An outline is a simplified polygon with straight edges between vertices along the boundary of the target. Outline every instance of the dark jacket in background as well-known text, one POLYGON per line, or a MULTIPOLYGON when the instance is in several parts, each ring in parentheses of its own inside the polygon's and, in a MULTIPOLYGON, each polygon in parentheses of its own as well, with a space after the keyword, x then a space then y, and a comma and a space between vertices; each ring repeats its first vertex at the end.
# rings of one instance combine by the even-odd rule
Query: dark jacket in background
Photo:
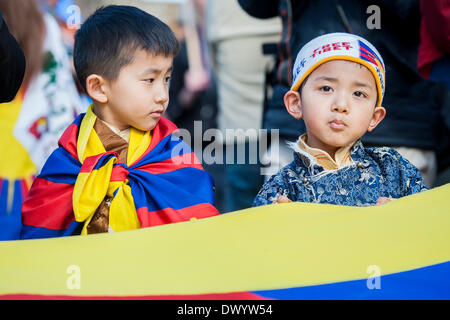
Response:
POLYGON ((266 103, 264 117, 264 127, 268 129, 279 129, 281 137, 294 140, 305 131, 304 123, 293 118, 286 111, 283 102, 283 96, 290 89, 292 77, 292 67, 297 54, 304 44, 316 37, 327 33, 338 32, 349 32, 361 36, 371 42, 379 51, 385 63, 386 69, 386 91, 383 104, 387 111, 387 116, 374 131, 365 135, 362 141, 367 145, 402 146, 436 150, 438 142, 437 125, 442 96, 442 88, 433 83, 422 79, 417 69, 417 57, 419 42, 420 17, 419 0, 352 0, 339 1, 325 0, 238 0, 241 5, 249 14, 258 18, 267 18, 281 15, 283 26, 281 41, 276 48, 277 61, 275 69, 269 76, 270 83, 273 88, 273 94, 266 103), (371 29, 367 28, 367 20, 374 12, 367 13, 367 8, 371 5, 376 5, 380 8, 381 18, 381 29, 371 29))
POLYGON ((0 103, 7 102, 13 100, 22 83, 25 70, 25 57, 15 38, 11 35, 6 24, 3 19, 0 12, 0 103))

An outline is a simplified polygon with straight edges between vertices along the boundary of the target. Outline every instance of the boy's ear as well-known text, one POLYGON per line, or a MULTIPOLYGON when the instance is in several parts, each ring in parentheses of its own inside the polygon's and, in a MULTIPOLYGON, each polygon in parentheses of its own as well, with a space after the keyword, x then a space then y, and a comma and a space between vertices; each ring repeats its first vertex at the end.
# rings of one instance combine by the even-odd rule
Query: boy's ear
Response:
POLYGON ((96 74, 92 74, 87 77, 86 82, 86 90, 88 95, 95 101, 101 103, 106 103, 108 100, 105 90, 106 81, 105 80, 102 76, 96 74))
POLYGON ((384 107, 380 106, 375 108, 368 128, 368 132, 370 132, 375 129, 375 128, 384 118, 386 114, 386 111, 384 107))
POLYGON ((285 94, 284 99, 284 103, 287 110, 289 114, 298 120, 302 118, 302 109, 300 96, 299 92, 290 90, 285 94))

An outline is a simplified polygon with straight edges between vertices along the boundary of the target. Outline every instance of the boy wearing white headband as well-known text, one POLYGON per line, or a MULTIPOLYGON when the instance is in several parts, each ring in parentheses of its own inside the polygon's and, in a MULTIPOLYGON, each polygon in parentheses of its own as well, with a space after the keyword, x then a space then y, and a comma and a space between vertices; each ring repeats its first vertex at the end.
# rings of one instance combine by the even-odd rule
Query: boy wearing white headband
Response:
POLYGON ((303 118, 308 132, 291 145, 295 152, 294 161, 272 176, 261 189, 254 201, 254 206, 275 203, 294 201, 363 206, 386 203, 393 199, 427 190, 419 170, 393 149, 383 147, 365 148, 359 139, 368 131, 372 131, 385 117, 386 111, 381 105, 385 88, 385 69, 383 61, 376 48, 363 38, 348 33, 331 33, 313 39, 302 48, 297 56, 293 70, 293 83, 290 91, 285 94, 284 101, 287 111, 297 119, 303 118))

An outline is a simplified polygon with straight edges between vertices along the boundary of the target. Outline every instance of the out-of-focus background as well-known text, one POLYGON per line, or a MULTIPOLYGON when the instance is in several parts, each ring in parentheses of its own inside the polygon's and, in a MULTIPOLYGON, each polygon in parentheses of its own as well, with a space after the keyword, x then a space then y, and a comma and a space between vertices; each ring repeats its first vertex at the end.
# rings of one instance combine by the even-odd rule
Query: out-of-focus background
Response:
POLYGON ((85 18, 92 14, 95 10, 102 6, 111 5, 109 4, 124 5, 135 6, 140 8, 156 16, 166 23, 172 28, 177 27, 179 19, 180 9, 180 5, 183 1, 166 1, 162 0, 160 1, 156 1, 134 0, 128 1, 97 0, 74 0, 73 2, 80 7, 82 15, 85 18))

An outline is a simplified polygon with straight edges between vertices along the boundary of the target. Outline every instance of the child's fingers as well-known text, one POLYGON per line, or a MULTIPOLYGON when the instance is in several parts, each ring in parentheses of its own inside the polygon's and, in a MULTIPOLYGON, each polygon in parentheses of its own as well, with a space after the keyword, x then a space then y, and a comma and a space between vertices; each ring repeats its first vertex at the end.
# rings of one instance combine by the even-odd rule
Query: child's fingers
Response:
POLYGON ((284 196, 280 196, 277 200, 277 203, 288 203, 293 202, 290 199, 283 195, 284 196))
POLYGON ((382 205, 390 202, 392 199, 385 197, 381 197, 377 199, 376 205, 382 205))

